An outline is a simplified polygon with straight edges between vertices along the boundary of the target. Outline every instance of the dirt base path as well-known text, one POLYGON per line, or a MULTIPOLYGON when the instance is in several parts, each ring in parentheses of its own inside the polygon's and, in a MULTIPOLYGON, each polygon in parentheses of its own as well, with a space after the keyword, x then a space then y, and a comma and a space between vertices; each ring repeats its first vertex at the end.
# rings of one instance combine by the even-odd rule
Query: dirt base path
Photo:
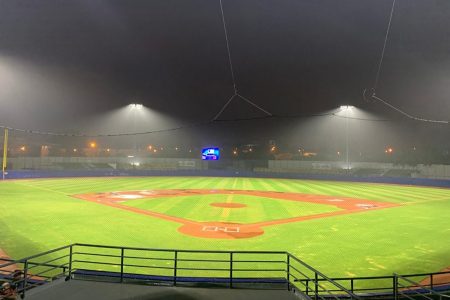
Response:
MULTIPOLYGON (((15 264, 12 264, 5 267, 0 268, 0 274, 7 275, 11 274, 13 272, 17 269, 21 269, 15 264)), ((2 249, 0 247, 0 265, 3 265, 8 263, 11 261, 11 257, 2 249)))
MULTIPOLYGON (((23 270, 22 267, 21 267, 16 264, 11 264, 3 268, 2 266, 0 269, 0 274, 3 275, 10 275, 16 271, 17 270, 23 270)), ((4 250, 0 248, 0 266, 6 264, 10 262, 13 260, 4 250)), ((35 276, 29 273, 27 277, 29 279, 37 280, 42 281, 40 280, 45 280, 45 278, 39 276, 35 276)))
MULTIPOLYGON (((250 238, 264 234, 263 227, 315 219, 362 212, 370 210, 383 209, 398 206, 398 204, 355 198, 280 192, 267 191, 239 190, 177 189, 170 190, 156 190, 124 191, 75 195, 73 197, 100 204, 105 205, 182 224, 178 231, 184 234, 197 237, 223 239, 233 239, 250 238), (199 222, 121 204, 122 202, 140 199, 201 195, 215 195, 213 194, 234 195, 232 194, 255 196, 259 197, 291 201, 314 203, 334 206, 340 209, 339 211, 309 215, 261 222, 244 224, 224 222, 199 222)), ((236 203, 216 203, 212 206, 220 206, 226 209, 241 208, 246 205, 236 203)))
MULTIPOLYGON (((447 274, 442 274, 434 275, 433 278, 433 286, 446 285, 450 285, 450 273, 445 273, 447 274)), ((420 282, 419 282, 421 285, 428 286, 431 284, 431 277, 428 277, 426 278, 420 282)), ((450 272, 450 266, 440 271, 441 272, 450 272)))

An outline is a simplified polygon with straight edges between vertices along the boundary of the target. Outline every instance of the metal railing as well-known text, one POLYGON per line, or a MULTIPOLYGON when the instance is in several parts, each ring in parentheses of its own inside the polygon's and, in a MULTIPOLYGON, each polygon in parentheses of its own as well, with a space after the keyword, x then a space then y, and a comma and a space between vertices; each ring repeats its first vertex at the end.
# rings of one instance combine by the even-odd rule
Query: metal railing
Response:
POLYGON ((11 260, 6 263, 0 265, 0 279, 13 283, 17 290, 17 291, 23 298, 28 290, 34 287, 39 286, 52 281, 58 278, 69 276, 70 272, 69 264, 70 265, 72 245, 69 245, 48 251, 18 260, 11 260), (16 277, 16 271, 20 271, 20 275, 16 277))
POLYGON ((222 251, 158 249, 94 245, 77 243, 18 260, 0 264, 0 279, 12 281, 23 298, 29 289, 60 278, 129 283, 152 283, 179 286, 205 285, 232 288, 255 288, 286 289, 291 290, 311 299, 360 299, 367 295, 384 293, 398 297, 408 293, 400 285, 400 279, 411 283, 404 286, 419 286, 410 278, 425 275, 431 277, 430 285, 423 285, 413 293, 430 293, 435 296, 439 294, 434 289, 440 285, 433 282, 433 275, 446 273, 383 276, 379 277, 339 278, 330 278, 288 252, 278 251, 222 251), (361 287, 360 283, 368 283, 372 286, 379 279, 385 284, 377 288, 369 287, 361 287), (23 273, 20 278, 12 278, 14 268, 19 268, 23 273))
POLYGON ((126 247, 104 246, 85 244, 73 244, 72 273, 77 278, 103 277, 109 280, 115 280, 120 282, 145 280, 150 281, 160 281, 175 285, 190 282, 217 283, 231 287, 235 284, 244 283, 250 283, 252 278, 261 283, 266 282, 286 283, 286 252, 220 251, 159 249, 126 247), (92 269, 98 270, 93 273, 88 271, 92 269))
MULTIPOLYGON (((431 290, 438 293, 441 289, 448 292, 450 291, 450 280, 436 280, 437 277, 442 276, 446 276, 446 278, 450 278, 450 271, 445 272, 425 273, 402 275, 371 276, 348 278, 350 277, 338 278, 332 277, 331 279, 336 282, 345 287, 352 292, 362 297, 377 295, 395 295, 400 287, 397 285, 396 276, 400 276, 412 282, 421 282, 425 277, 429 281, 425 283, 416 283, 424 288, 418 291, 422 293, 427 291, 425 290, 431 290)), ((309 285, 313 284, 312 279, 301 279, 302 285, 309 285)), ((339 292, 339 290, 330 290, 334 293, 339 292)), ((326 281, 319 278, 319 282, 326 281)))
POLYGON ((297 258, 291 254, 287 253, 288 260, 287 265, 288 266, 287 277, 289 284, 305 295, 313 299, 331 299, 329 298, 338 299, 346 298, 353 299, 360 299, 360 297, 345 287, 297 258))
POLYGON ((430 289, 429 285, 424 285, 410 279, 411 276, 405 276, 399 275, 394 273, 394 295, 396 299, 400 298, 404 298, 412 300, 422 299, 435 300, 443 300, 445 299, 450 300, 450 295, 435 291, 432 287, 430 289))

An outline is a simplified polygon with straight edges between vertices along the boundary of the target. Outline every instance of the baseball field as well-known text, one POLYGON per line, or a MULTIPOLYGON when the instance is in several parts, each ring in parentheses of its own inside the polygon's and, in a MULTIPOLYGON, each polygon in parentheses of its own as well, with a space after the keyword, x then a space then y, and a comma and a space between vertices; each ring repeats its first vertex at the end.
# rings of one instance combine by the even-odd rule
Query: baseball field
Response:
POLYGON ((13 180, 0 182, 0 248, 12 258, 20 258, 75 242, 97 244, 154 248, 218 250, 286 250, 329 276, 369 276, 431 272, 436 272, 450 266, 450 189, 380 184, 280 179, 193 177, 118 177, 114 178, 80 178, 13 180))

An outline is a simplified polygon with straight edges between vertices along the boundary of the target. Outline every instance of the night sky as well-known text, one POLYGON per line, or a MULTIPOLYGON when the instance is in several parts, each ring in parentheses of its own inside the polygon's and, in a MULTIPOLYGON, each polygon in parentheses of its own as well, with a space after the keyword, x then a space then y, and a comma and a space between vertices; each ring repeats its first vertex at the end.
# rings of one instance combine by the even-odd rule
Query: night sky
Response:
MULTIPOLYGON (((75 128, 82 120, 100 115, 136 101, 163 115, 185 122, 209 121, 232 95, 233 91, 218 0, 74 1, 0 1, 0 124, 18 127, 45 129, 75 128)), ((278 115, 292 115, 318 113, 331 110, 343 104, 350 104, 383 118, 405 119, 378 102, 365 102, 361 96, 363 89, 372 87, 384 38, 392 0, 223 0, 235 73, 239 92, 267 110, 278 115)), ((411 114, 432 119, 450 119, 450 0, 398 0, 395 10, 377 95, 411 114)), ((260 112, 237 99, 224 114, 224 118, 261 116, 260 112)), ((408 123, 400 127, 420 132, 425 125, 408 123)), ((440 128, 440 134, 449 130, 440 128)))

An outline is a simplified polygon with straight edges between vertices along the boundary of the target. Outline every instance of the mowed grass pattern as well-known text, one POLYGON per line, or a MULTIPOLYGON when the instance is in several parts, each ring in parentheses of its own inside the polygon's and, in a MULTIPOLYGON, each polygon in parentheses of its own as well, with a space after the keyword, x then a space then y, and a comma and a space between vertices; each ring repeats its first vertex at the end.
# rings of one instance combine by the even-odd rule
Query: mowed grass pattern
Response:
MULTIPOLYGON (((364 276, 437 271, 450 265, 450 189, 359 183, 277 179, 190 177, 169 177, 123 178, 86 178, 21 180, 0 182, 0 247, 16 259, 70 243, 77 242, 157 248, 219 250, 287 250, 330 276, 364 276), (402 204, 397 207, 266 227, 263 235, 249 239, 235 240, 221 240, 201 239, 180 234, 177 230, 180 224, 74 198, 73 194, 116 191, 161 189, 233 189, 290 192, 360 198, 402 204)), ((260 209, 262 217, 279 218, 271 212, 282 208, 260 209)), ((170 206, 160 208, 168 212, 170 206)), ((182 206, 188 202, 180 201, 182 206)), ((241 220, 244 216, 235 216, 241 220)))
POLYGON ((336 211, 341 210, 335 207, 335 206, 275 199, 244 195, 225 195, 218 194, 212 195, 184 196, 134 200, 123 202, 121 204, 135 207, 168 215, 201 222, 211 221, 240 223, 244 224, 261 222, 265 221, 283 219, 336 211), (240 208, 227 208, 210 206, 214 203, 239 203, 247 206, 240 208))

